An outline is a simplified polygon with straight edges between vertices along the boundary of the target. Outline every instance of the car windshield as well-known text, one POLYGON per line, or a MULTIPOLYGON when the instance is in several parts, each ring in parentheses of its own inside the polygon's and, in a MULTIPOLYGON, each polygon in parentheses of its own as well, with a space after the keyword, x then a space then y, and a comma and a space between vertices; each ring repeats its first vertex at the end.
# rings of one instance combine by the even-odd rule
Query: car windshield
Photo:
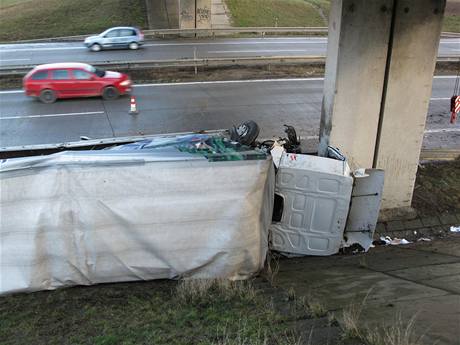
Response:
POLYGON ((102 69, 100 69, 90 65, 88 65, 85 69, 90 72, 95 74, 99 77, 104 77, 104 76, 106 72, 102 69))

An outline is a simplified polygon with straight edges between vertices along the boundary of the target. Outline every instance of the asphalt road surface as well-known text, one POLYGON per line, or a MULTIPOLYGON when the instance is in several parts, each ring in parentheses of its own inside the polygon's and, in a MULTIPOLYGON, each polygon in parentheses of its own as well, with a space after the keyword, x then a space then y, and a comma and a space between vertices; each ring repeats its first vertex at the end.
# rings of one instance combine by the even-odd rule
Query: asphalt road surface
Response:
MULTIPOLYGON (((21 90, 0 91, 0 146, 4 147, 37 144, 48 144, 73 141, 78 141, 82 135, 93 139, 199 130, 228 128, 249 119, 255 120, 261 127, 260 139, 283 135, 283 124, 292 124, 297 128, 298 132, 309 148, 315 149, 319 127, 323 82, 323 78, 289 79, 243 81, 199 82, 168 84, 147 84, 135 86, 133 93, 137 98, 139 115, 129 115, 130 98, 125 96, 113 101, 104 101, 100 98, 60 100, 53 104, 43 104, 31 98, 27 98, 21 90)), ((460 148, 460 123, 453 125, 449 124, 449 103, 456 77, 435 77, 426 128, 424 148, 460 148)))
MULTIPOLYGON (((10 44, 0 45, 0 66, 32 65, 55 62, 82 62, 93 63, 109 61, 114 62, 152 60, 170 60, 186 58, 193 58, 195 48, 197 57, 244 57, 267 56, 326 56, 327 38, 318 38, 292 37, 290 38, 252 38, 238 39, 190 40, 173 40, 169 41, 163 40, 149 41, 140 49, 136 51, 122 50, 108 50, 95 53, 90 51, 80 43, 45 43, 23 44, 10 44)), ((460 56, 460 39, 441 39, 439 50, 439 56, 460 56)))

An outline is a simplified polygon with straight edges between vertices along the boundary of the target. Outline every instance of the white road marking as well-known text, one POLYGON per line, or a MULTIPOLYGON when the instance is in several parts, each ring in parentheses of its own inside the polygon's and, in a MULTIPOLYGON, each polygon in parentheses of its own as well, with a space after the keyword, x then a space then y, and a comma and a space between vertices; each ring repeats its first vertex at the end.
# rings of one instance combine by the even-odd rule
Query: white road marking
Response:
POLYGON ((309 51, 305 49, 299 50, 292 50, 286 49, 288 50, 238 50, 230 51, 232 50, 212 51, 207 51, 207 53, 223 54, 228 53, 272 53, 291 52, 307 52, 309 51))
MULTIPOLYGON (((151 47, 162 46, 195 46, 216 45, 243 45, 266 44, 287 44, 287 42, 269 41, 251 42, 245 41, 240 42, 205 42, 183 43, 160 43, 144 44, 143 46, 151 47)), ((296 42, 289 42, 288 44, 315 44, 322 43, 324 42, 315 42, 301 41, 296 42)))
POLYGON ((425 133, 429 134, 434 133, 438 133, 455 132, 460 132, 460 128, 443 128, 439 129, 433 129, 425 130, 425 133))
POLYGON ((22 93, 25 91, 21 90, 6 90, 4 91, 0 91, 0 94, 11 94, 22 93))
POLYGON ((437 79, 455 79, 458 77, 456 76, 435 76, 432 78, 437 79))
POLYGON ((92 115, 101 114, 105 114, 105 112, 103 111, 97 111, 93 112, 89 112, 69 113, 55 114, 35 115, 30 115, 16 116, 0 117, 0 120, 22 119, 33 118, 57 117, 70 116, 92 115))
POLYGON ((287 78, 285 79, 266 79, 244 80, 240 80, 218 81, 191 82, 167 83, 158 83, 144 84, 132 85, 136 88, 143 87, 152 87, 173 86, 182 86, 195 85, 218 84, 229 84, 252 83, 256 83, 279 82, 285 82, 308 81, 321 81, 325 78, 287 78))
POLYGON ((34 52, 37 51, 44 51, 63 50, 79 50, 88 49, 85 47, 73 47, 69 46, 67 47, 54 47, 34 48, 30 48, 10 49, 0 49, 1 54, 2 53, 8 53, 17 52, 30 51, 34 52))
MULTIPOLYGON (((289 78, 267 79, 241 80, 215 81, 189 82, 167 83, 157 83, 137 84, 133 85, 134 88, 149 87, 176 86, 196 85, 217 84, 224 84, 247 83, 259 83, 282 82, 292 82, 315 81, 322 81, 325 79, 321 77, 314 78, 289 78)), ((23 90, 7 90, 3 91, 0 91, 0 94, 12 94, 23 93, 23 90)), ((434 79, 453 79, 458 78, 455 76, 434 76, 434 79)), ((433 98, 430 100, 440 100, 449 99, 451 98, 433 98)))
POLYGON ((429 100, 434 101, 449 100, 452 98, 444 97, 442 98, 432 98, 429 100))
POLYGON ((1 58, 0 63, 2 62, 9 61, 28 61, 32 59, 26 58, 21 58, 19 59, 2 59, 1 58))

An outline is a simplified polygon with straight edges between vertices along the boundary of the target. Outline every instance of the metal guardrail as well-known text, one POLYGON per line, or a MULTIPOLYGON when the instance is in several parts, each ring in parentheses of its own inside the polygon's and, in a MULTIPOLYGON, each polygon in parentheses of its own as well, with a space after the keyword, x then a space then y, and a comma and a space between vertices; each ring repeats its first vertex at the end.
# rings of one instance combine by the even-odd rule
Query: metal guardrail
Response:
MULTIPOLYGON (((307 34, 328 33, 328 27, 230 27, 228 28, 194 29, 163 29, 143 30, 144 36, 147 38, 163 37, 176 35, 204 37, 213 37, 226 34, 251 33, 264 36, 268 33, 288 34, 292 33, 301 34, 307 34)), ((32 43, 49 42, 82 41, 87 37, 97 34, 87 34, 83 35, 67 36, 33 39, 15 41, 11 42, 3 42, 6 43, 32 43)))
MULTIPOLYGON (((256 56, 254 57, 234 57, 212 58, 198 58, 167 60, 157 60, 125 61, 104 61, 91 63, 95 66, 108 69, 123 70, 137 70, 153 68, 182 67, 216 67, 239 66, 273 65, 288 64, 325 63, 325 56, 256 56)), ((36 65, 19 65, 17 66, 6 66, 0 67, 0 76, 17 75, 24 75, 36 65)), ((440 56, 437 61, 440 62, 456 62, 460 61, 460 57, 454 56, 440 56)))
MULTIPOLYGON (((328 27, 231 27, 227 28, 194 29, 162 29, 142 30, 146 38, 150 38, 172 36, 181 36, 188 37, 192 36, 201 37, 214 37, 220 35, 230 34, 249 33, 265 36, 267 34, 323 34, 328 32, 328 27)), ((81 41, 87 37, 96 34, 84 34, 86 35, 81 35, 54 37, 14 41, 12 42, 1 42, 4 43, 29 43, 52 42, 81 41)), ((448 32, 444 32, 440 35, 443 37, 449 37, 456 38, 460 37, 460 33, 448 32)))
MULTIPOLYGON (((183 132, 179 133, 171 133, 134 136, 84 140, 72 142, 67 142, 51 144, 42 144, 4 147, 0 147, 0 159, 48 154, 66 150, 89 150, 124 144, 136 141, 163 136, 171 136, 189 133, 191 132, 183 132)), ((422 149, 420 156, 420 161, 451 161, 460 158, 460 149, 422 149)), ((226 131, 223 129, 215 130, 203 131, 206 133, 216 133, 226 131)))
POLYGON ((441 37, 446 38, 460 38, 460 33, 452 32, 442 32, 441 35, 441 37))
POLYGON ((328 27, 228 27, 230 28, 206 29, 172 29, 150 30, 143 31, 146 37, 164 37, 168 35, 195 35, 199 37, 214 37, 220 34, 229 34, 250 33, 264 36, 268 33, 289 34, 295 33, 300 34, 309 34, 328 33, 328 27))
MULTIPOLYGON (((325 56, 263 56, 261 57, 239 57, 217 58, 206 58, 167 60, 150 60, 125 62, 121 61, 117 62, 97 62, 91 63, 95 66, 108 69, 125 70, 145 69, 152 68, 183 67, 219 67, 245 65, 243 66, 278 64, 321 63, 325 62, 325 56)), ((18 66, 6 66, 0 67, 0 76, 17 75, 24 75, 36 65, 20 65, 18 66)))
POLYGON ((423 149, 421 152, 420 157, 420 161, 449 161, 458 159, 460 156, 460 149, 423 149))
MULTIPOLYGON (((230 34, 249 33, 265 36, 267 34, 323 34, 328 32, 328 27, 230 27, 228 28, 194 29, 162 29, 144 30, 143 32, 146 38, 151 38, 171 36, 198 37, 214 37, 220 35, 230 34)), ((96 34, 84 34, 86 35, 81 35, 54 37, 14 41, 12 42, 2 42, 5 43, 29 43, 52 42, 81 41, 87 37, 96 34)), ((440 37, 460 38, 460 33, 450 32, 443 32, 440 37)))

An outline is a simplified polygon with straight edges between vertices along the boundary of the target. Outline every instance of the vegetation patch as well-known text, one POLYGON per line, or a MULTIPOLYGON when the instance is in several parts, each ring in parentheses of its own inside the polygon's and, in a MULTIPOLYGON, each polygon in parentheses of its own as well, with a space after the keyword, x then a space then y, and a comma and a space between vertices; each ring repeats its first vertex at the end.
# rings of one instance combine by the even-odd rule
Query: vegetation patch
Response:
POLYGON ((97 1, 89 0, 42 0, 38 1, 28 0, 2 0, 0 7, 0 41, 10 41, 28 39, 65 36, 98 33, 112 26, 125 25, 136 26, 142 28, 146 27, 146 12, 144 0, 101 0, 97 1))
POLYGON ((412 205, 421 215, 436 215, 440 213, 460 213, 460 181, 459 177, 460 165, 460 158, 452 162, 434 163, 420 165, 417 174, 412 205))
POLYGON ((295 300, 290 300, 283 290, 271 288, 269 284, 260 279, 249 282, 233 282, 225 280, 204 280, 162 281, 109 284, 86 287, 77 287, 50 291, 13 295, 0 298, 0 344, 20 344, 105 344, 204 344, 249 344, 253 345, 264 344, 299 344, 300 338, 293 329, 292 322, 299 320, 315 318, 295 300))
MULTIPOLYGON (((306 26, 312 27, 317 26, 327 26, 330 6, 330 0, 225 0, 231 13, 234 26, 306 26)), ((460 0, 448 0, 445 15, 443 27, 443 31, 452 32, 460 32, 460 0)))
POLYGON ((241 27, 274 26, 286 27, 305 26, 310 26, 323 27, 326 25, 323 18, 316 7, 311 3, 322 3, 326 6, 326 1, 316 0, 304 1, 306 0, 225 0, 231 14, 233 25, 241 27))

